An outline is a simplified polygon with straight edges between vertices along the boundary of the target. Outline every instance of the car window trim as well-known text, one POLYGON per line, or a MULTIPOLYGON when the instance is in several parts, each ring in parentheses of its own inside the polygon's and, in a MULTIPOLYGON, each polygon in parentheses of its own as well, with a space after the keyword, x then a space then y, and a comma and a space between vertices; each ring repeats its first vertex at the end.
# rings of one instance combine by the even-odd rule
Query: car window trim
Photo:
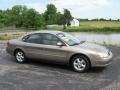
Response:
MULTIPOLYGON (((63 42, 60 38, 53 34, 49 33, 40 33, 43 34, 49 34, 54 36, 60 40, 60 42, 61 42, 65 45, 63 46, 68 46, 64 43, 66 42, 63 42)), ((48 45, 51 46, 58 46, 56 45, 48 45)), ((42 45, 46 45, 48 44, 44 44, 42 45)))
MULTIPOLYGON (((33 34, 29 34, 23 37, 22 40, 24 42, 29 43, 31 42, 27 42, 26 39, 28 39, 31 35, 38 34, 42 34, 40 35, 45 34, 49 34, 54 36, 60 40, 60 42, 62 42, 64 46, 67 46, 65 42, 61 40, 58 36, 50 33, 31 33, 33 34), (23 38, 24 38, 27 37, 24 41, 23 38)), ((46 45, 48 44, 43 44, 43 43, 40 45, 46 45)), ((37 43, 30 43, 33 44, 39 44, 37 43)), ((56 45, 50 45, 53 46, 58 46, 56 45)))
MULTIPOLYGON (((25 37, 27 37, 27 39, 32 35, 37 34, 42 34, 40 33, 32 33, 34 34, 30 34, 23 37, 22 39, 23 42, 30 43, 25 40, 25 42, 23 39, 25 37)), ((31 43, 32 44, 39 44, 37 43, 31 43)))

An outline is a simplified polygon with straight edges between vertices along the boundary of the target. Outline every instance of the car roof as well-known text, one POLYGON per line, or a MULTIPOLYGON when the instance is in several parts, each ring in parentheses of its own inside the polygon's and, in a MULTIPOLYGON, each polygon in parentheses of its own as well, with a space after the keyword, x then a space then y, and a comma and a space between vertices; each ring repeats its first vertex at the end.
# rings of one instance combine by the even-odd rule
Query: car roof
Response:
POLYGON ((29 32, 25 34, 18 38, 18 39, 22 40, 21 39, 27 35, 38 33, 48 33, 56 35, 56 34, 61 33, 62 33, 62 31, 52 30, 41 30, 37 31, 29 32))
POLYGON ((62 31, 52 30, 41 30, 37 31, 34 31, 29 33, 29 34, 40 33, 46 33, 55 34, 56 35, 58 33, 62 33, 62 31))

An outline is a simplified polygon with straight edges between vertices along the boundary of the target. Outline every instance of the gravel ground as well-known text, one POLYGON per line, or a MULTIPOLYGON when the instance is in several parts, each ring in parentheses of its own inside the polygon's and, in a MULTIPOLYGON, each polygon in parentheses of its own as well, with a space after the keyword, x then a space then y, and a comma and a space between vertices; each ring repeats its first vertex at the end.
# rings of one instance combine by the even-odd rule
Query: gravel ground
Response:
POLYGON ((112 64, 105 68, 94 68, 89 71, 85 73, 77 73, 71 70, 68 66, 64 65, 52 64, 51 63, 49 64, 38 61, 33 60, 28 62, 25 64, 19 64, 15 62, 14 57, 11 56, 7 54, 5 50, 6 44, 4 43, 0 43, 0 90, 120 90, 120 69, 119 71, 120 63, 120 48, 113 47, 109 48, 113 53, 114 55, 112 64))

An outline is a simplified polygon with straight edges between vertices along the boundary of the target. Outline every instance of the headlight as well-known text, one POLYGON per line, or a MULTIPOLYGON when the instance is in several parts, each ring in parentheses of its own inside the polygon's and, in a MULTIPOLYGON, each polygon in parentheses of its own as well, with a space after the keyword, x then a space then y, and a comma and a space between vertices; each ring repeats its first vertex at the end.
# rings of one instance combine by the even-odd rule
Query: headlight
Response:
POLYGON ((98 53, 98 57, 99 56, 103 58, 108 57, 108 54, 104 53, 98 53))

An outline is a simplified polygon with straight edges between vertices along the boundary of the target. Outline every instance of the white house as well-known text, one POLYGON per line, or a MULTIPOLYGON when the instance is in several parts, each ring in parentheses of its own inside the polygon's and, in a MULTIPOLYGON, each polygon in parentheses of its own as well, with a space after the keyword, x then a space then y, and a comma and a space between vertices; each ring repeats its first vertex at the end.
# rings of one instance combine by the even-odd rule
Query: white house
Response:
POLYGON ((79 20, 75 19, 74 19, 70 22, 71 26, 79 26, 80 24, 79 20))

